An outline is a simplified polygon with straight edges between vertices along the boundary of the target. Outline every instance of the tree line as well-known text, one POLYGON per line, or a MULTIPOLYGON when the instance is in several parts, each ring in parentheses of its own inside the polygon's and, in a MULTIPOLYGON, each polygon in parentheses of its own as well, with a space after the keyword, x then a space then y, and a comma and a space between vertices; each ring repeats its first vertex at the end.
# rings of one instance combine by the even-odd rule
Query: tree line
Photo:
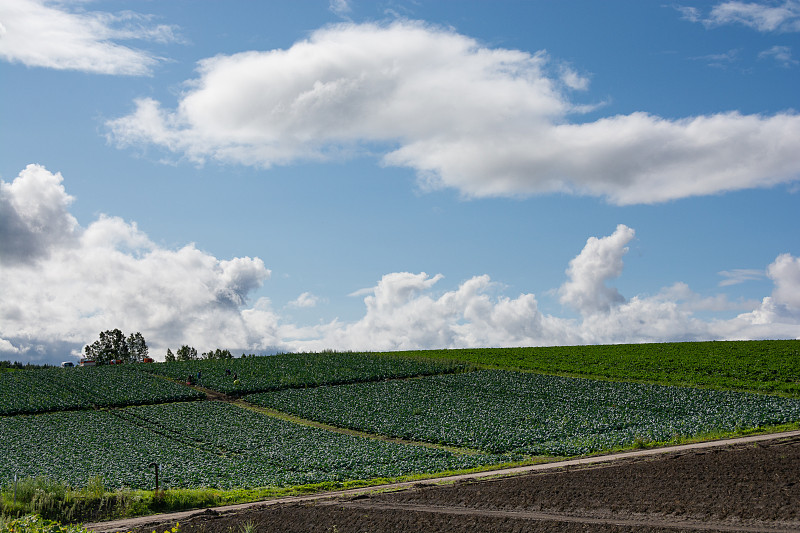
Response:
POLYGON ((199 355, 195 348, 187 345, 183 345, 174 354, 168 347, 164 362, 177 361, 185 361, 203 359, 207 360, 218 359, 231 359, 234 357, 228 349, 222 350, 218 348, 212 351, 204 352, 199 355))

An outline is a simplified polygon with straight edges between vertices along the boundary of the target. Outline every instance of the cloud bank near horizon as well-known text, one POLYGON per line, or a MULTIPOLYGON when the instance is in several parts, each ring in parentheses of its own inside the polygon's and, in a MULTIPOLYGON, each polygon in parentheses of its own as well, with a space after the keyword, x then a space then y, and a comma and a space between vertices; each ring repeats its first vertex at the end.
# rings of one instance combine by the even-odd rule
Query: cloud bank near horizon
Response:
MULTIPOLYGON (((579 313, 579 318, 562 318, 541 312, 535 294, 525 293, 512 298, 502 294, 502 287, 487 275, 476 275, 451 290, 437 291, 442 274, 395 272, 385 274, 374 286, 357 293, 364 298, 364 316, 348 324, 337 320, 308 327, 287 322, 265 297, 251 303, 251 294, 270 278, 270 271, 260 258, 219 259, 189 244, 176 250, 157 246, 133 223, 106 214, 82 228, 68 210, 72 200, 63 184, 63 177, 39 165, 28 165, 10 184, 0 180, 0 349, 0 359, 54 362, 79 351, 105 329, 142 332, 156 357, 162 357, 167 348, 189 343, 202 351, 219 347, 257 351, 275 349, 295 351, 333 349, 376 350, 651 342, 724 339, 796 338, 800 321, 800 259, 783 252, 763 272, 775 284, 772 293, 729 320, 700 320, 694 311, 730 310, 732 306, 723 295, 704 300, 679 281, 655 294, 627 298, 610 284, 623 273, 623 259, 636 232, 621 223, 610 236, 588 238, 583 248, 567 266, 565 282, 556 291, 563 304, 579 313)), ((325 303, 308 292, 299 295, 293 305, 309 307, 325 303)))
POLYGON ((745 115, 736 111, 677 118, 659 117, 644 111, 583 122, 584 113, 597 107, 573 104, 574 92, 588 90, 589 79, 541 52, 491 48, 455 31, 415 21, 397 21, 388 25, 344 23, 319 29, 287 49, 220 55, 199 61, 197 78, 187 82, 174 110, 151 98, 137 99, 132 113, 107 122, 109 139, 120 147, 157 147, 198 164, 213 161, 268 168, 308 160, 333 160, 367 154, 378 156, 382 164, 414 169, 421 189, 452 189, 469 198, 540 195, 555 192, 602 197, 614 205, 645 204, 793 182, 800 177, 800 116, 793 110, 770 115, 745 115))

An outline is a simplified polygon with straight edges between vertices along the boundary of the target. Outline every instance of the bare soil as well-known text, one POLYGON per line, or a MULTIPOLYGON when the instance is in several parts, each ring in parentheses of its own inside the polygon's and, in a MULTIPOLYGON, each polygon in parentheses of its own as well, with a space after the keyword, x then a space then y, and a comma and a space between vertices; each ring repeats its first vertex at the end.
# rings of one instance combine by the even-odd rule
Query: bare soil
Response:
MULTIPOLYGON (((789 438, 623 459, 605 464, 579 465, 504 478, 462 481, 446 485, 422 485, 395 492, 371 493, 302 502, 265 504, 233 512, 202 511, 180 520, 181 533, 235 533, 302 532, 375 533, 404 531, 425 532, 615 532, 739 531, 800 532, 800 436, 789 438)), ((136 533, 163 531, 175 522, 162 522, 155 520, 134 529, 136 533)))

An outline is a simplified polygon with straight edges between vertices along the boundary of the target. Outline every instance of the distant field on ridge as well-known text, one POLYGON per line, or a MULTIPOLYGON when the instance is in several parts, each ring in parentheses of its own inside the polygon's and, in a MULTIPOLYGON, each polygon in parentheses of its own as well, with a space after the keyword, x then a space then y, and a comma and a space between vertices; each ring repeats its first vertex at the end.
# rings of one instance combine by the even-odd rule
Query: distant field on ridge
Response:
POLYGON ((726 389, 736 389, 800 396, 800 340, 765 340, 761 341, 726 341, 546 347, 461 349, 394 352, 398 355, 407 354, 434 359, 476 364, 499 368, 634 381, 644 381, 663 384, 698 386, 726 389))

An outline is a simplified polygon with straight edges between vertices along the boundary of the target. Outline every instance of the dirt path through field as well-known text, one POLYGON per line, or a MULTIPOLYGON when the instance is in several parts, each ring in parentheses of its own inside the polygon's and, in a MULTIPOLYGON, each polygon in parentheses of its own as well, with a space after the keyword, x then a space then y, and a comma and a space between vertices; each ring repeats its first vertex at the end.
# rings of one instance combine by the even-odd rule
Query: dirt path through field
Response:
MULTIPOLYGON (((204 513, 219 515, 233 513, 252 508, 339 498, 384 491, 396 491, 421 486, 455 483, 461 481, 503 477, 580 465, 587 465, 621 461, 627 459, 710 448, 731 446, 800 436, 800 430, 783 433, 760 435, 658 448, 637 450, 615 454, 587 457, 455 476, 451 476, 420 481, 393 484, 283 498, 266 501, 220 507, 204 511, 195 510, 106 522, 87 524, 86 527, 100 533, 127 531, 155 524, 173 523, 204 513)), ((690 526, 686 520, 672 519, 663 521, 672 523, 663 527, 678 527, 690 530, 739 531, 798 531, 797 524, 771 523, 767 528, 751 529, 745 524, 738 524, 736 529, 727 529, 734 525, 718 522, 699 522, 690 526), (705 527, 711 523, 714 527, 705 527)), ((540 520, 574 521, 599 520, 598 523, 619 524, 619 519, 587 516, 573 517, 565 514, 546 518, 554 513, 531 513, 541 515, 540 520)), ((456 508, 431 506, 430 512, 446 513, 461 512, 456 508)), ((629 526, 636 526, 637 518, 628 516, 629 526)), ((494 513, 494 510, 481 510, 482 513, 494 513)), ((359 505, 358 500, 354 500, 351 505, 359 505)), ((414 509, 421 510, 418 503, 414 509)), ((395 503, 391 505, 405 505, 395 503)))
POLYGON ((217 401, 226 402, 241 408, 257 412, 271 417, 301 425, 318 428, 327 431, 356 437, 414 446, 444 450, 455 454, 466 455, 478 455, 479 451, 466 448, 409 440, 344 428, 309 419, 304 418, 284 412, 257 405, 240 398, 235 398, 220 392, 195 385, 191 388, 206 394, 208 401, 217 401))

